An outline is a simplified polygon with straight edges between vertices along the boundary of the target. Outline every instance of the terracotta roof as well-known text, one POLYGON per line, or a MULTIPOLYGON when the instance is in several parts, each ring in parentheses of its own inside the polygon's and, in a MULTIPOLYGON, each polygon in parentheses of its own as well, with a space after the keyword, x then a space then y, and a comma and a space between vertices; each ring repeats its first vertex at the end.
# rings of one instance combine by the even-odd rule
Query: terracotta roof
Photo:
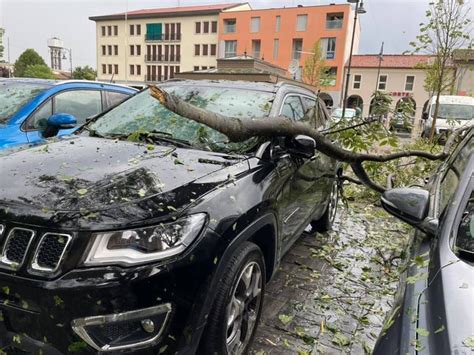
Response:
POLYGON ((108 15, 90 17, 89 19, 93 21, 107 20, 124 19, 126 13, 128 18, 137 18, 160 17, 167 17, 179 15, 184 16, 188 15, 207 14, 217 13, 246 3, 229 3, 227 4, 204 5, 200 6, 190 6, 174 7, 162 8, 144 9, 131 11, 108 15))
MULTIPOLYGON (((403 69, 410 68, 414 68, 417 64, 422 63, 424 64, 429 63, 432 57, 428 55, 389 55, 383 54, 383 60, 381 64, 381 68, 398 68, 403 69)), ((351 67, 366 68, 378 68, 379 64, 379 55, 353 55, 352 60, 351 67)))

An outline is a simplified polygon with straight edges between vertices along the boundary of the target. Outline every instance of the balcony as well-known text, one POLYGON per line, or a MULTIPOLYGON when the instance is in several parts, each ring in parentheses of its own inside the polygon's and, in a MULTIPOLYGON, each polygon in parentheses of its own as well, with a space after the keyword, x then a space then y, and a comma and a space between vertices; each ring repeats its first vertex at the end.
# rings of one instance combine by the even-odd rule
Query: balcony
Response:
POLYGON ((162 34, 146 34, 145 37, 145 41, 148 42, 174 42, 181 41, 181 37, 182 39, 181 33, 166 33, 162 34))
POLYGON ((145 62, 148 63, 180 63, 181 56, 179 55, 167 55, 169 56, 163 55, 145 55, 145 62))
POLYGON ((339 20, 327 20, 326 23, 326 29, 341 29, 343 24, 343 20, 341 19, 337 19, 339 20))

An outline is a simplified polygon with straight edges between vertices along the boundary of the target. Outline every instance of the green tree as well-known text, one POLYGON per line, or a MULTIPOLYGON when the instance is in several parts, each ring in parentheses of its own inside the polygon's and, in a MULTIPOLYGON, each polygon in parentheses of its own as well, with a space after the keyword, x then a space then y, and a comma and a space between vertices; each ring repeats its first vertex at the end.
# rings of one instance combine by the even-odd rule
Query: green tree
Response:
POLYGON ((326 62, 323 56, 321 45, 319 39, 313 46, 311 52, 312 53, 305 61, 303 71, 303 80, 304 82, 317 88, 329 86, 331 81, 334 79, 329 70, 330 68, 326 66, 326 62))
POLYGON ((17 77, 25 77, 25 71, 28 66, 35 65, 41 65, 46 66, 44 59, 33 49, 26 49, 19 57, 16 61, 14 65, 14 75, 17 77))
POLYGON ((30 65, 25 69, 23 77, 35 78, 48 79, 55 79, 54 75, 51 70, 48 66, 39 64, 34 64, 36 65, 30 65))
POLYGON ((77 67, 74 69, 72 78, 75 79, 91 80, 95 80, 97 76, 97 72, 91 67, 87 65, 83 67, 77 67))
POLYGON ((426 12, 427 22, 420 24, 420 34, 416 37, 416 41, 410 43, 415 52, 423 52, 432 55, 434 60, 427 68, 428 79, 425 83, 433 94, 437 96, 433 118, 433 122, 429 137, 432 142, 434 136, 436 120, 438 116, 439 108, 439 96, 443 93, 443 89, 446 84, 451 84, 453 73, 451 69, 451 62, 455 51, 461 48, 473 46, 470 35, 472 30, 471 9, 463 0, 435 0, 429 4, 429 8, 426 12))

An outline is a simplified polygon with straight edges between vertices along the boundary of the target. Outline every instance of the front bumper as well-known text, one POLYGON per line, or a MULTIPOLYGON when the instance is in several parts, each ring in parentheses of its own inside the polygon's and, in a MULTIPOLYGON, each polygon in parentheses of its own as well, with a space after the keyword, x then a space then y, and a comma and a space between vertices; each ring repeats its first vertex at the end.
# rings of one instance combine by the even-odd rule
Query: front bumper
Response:
POLYGON ((201 301, 210 291, 208 286, 212 278, 215 266, 209 250, 214 250, 206 240, 218 240, 212 231, 208 231, 203 239, 190 253, 167 264, 131 268, 109 267, 89 269, 77 269, 69 272, 56 280, 37 280, 22 278, 11 274, 0 272, 0 341, 2 347, 10 346, 30 353, 59 354, 73 353, 90 354, 106 350, 112 353, 123 352, 131 352, 138 354, 175 353, 188 346, 188 338, 196 326, 203 327, 198 317, 202 306, 201 301), (111 338, 123 336, 137 328, 137 323, 143 333, 136 332, 139 341, 128 340, 134 346, 121 348, 103 348, 99 343, 111 338), (96 323, 92 339, 82 336, 78 328, 85 325, 84 320, 101 319, 97 316, 108 316, 104 322, 96 323), (143 314, 133 319, 133 324, 117 323, 117 327, 110 327, 113 322, 122 321, 121 314, 132 314, 151 309, 162 309, 166 307, 166 312, 143 314), (143 341, 144 320, 153 320, 153 329, 148 328, 148 341, 143 341))

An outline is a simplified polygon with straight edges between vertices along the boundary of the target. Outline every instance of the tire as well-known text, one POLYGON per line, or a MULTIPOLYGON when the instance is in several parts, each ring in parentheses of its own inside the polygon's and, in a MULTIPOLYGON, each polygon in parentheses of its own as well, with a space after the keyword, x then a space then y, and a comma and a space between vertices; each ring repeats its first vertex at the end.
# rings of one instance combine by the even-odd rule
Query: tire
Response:
POLYGON ((331 230, 333 225, 337 210, 337 206, 339 198, 339 191, 337 181, 334 181, 332 186, 328 205, 323 215, 320 219, 311 222, 312 231, 325 232, 331 230))
POLYGON ((199 354, 235 355, 246 354, 254 337, 260 317, 262 308, 266 282, 264 258, 260 248, 251 242, 243 242, 234 252, 225 266, 224 275, 220 282, 208 319, 205 331, 201 340, 199 354), (256 297, 252 294, 247 295, 253 287, 256 297), (232 324, 228 326, 230 318, 234 318, 232 324), (245 287, 248 279, 249 287, 245 287))

